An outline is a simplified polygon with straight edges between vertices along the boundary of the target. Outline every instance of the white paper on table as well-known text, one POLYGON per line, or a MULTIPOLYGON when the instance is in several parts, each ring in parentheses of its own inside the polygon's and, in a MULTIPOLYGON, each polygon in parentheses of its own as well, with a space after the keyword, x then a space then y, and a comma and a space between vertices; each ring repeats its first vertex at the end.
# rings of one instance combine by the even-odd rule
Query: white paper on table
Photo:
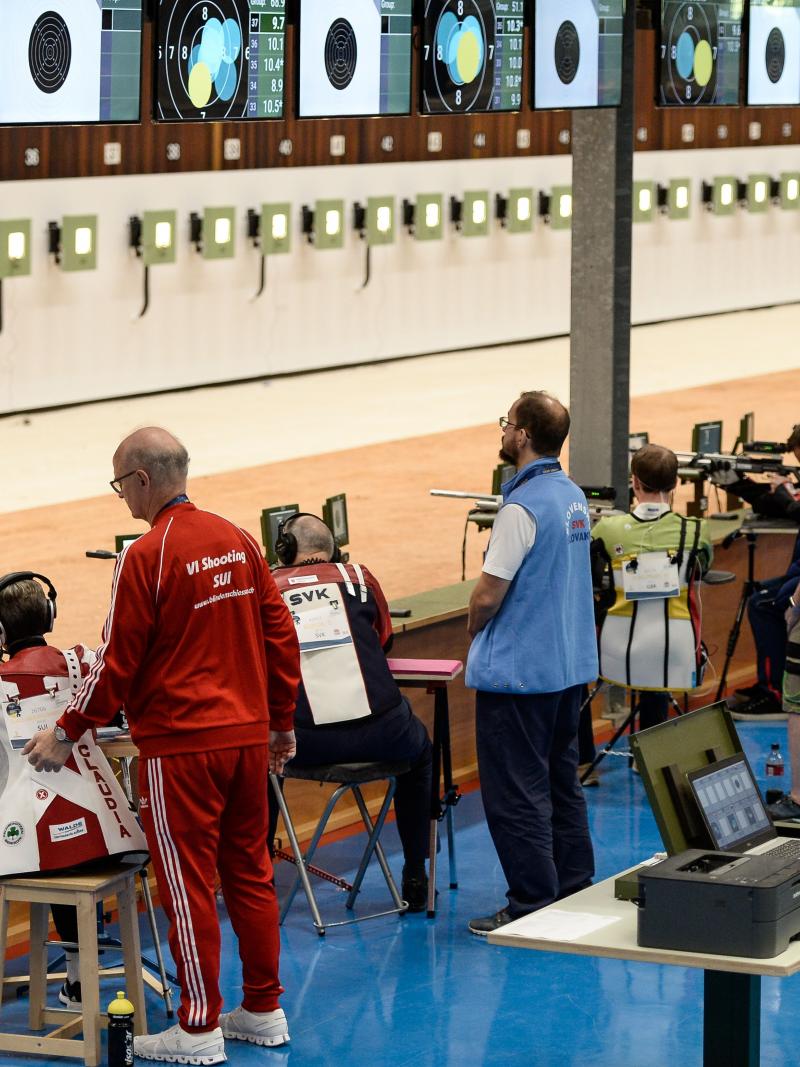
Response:
POLYGON ((591 913, 579 913, 558 909, 549 909, 532 913, 516 921, 514 929, 506 931, 515 936, 557 941, 573 941, 620 921, 620 917, 598 915, 591 913))

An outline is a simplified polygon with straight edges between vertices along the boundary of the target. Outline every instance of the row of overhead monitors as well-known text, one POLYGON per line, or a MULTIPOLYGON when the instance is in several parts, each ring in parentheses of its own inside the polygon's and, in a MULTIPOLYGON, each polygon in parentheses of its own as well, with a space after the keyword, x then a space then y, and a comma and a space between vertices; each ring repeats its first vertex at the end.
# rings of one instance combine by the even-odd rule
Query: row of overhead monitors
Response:
MULTIPOLYGON (((299 118, 409 114, 417 105, 423 114, 519 111, 526 100, 539 109, 619 106, 621 98, 624 0, 154 0, 154 120, 167 122, 283 118, 286 105, 285 55, 287 18, 292 17, 298 30, 297 113, 299 118), (418 96, 412 90, 412 47, 420 49, 421 79, 418 96), (531 55, 523 47, 525 23, 531 24, 531 55)), ((139 122, 145 0, 0 0, 5 56, 0 68, 0 125, 139 122)), ((664 106, 738 105, 744 57, 747 53, 746 102, 761 105, 800 105, 800 0, 661 0, 658 102, 664 106)))

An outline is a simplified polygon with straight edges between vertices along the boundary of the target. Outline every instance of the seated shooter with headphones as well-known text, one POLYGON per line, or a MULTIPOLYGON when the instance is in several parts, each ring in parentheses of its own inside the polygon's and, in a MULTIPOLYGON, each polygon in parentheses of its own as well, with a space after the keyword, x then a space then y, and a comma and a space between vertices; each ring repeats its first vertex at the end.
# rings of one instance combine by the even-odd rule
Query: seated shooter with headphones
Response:
MULTIPOLYGON (((756 650, 757 681, 755 685, 734 692, 727 700, 733 719, 747 721, 777 721, 786 717, 786 704, 781 702, 781 690, 786 662, 786 633, 784 617, 800 576, 800 534, 794 545, 792 560, 787 573, 758 582, 747 603, 747 611, 756 650)), ((774 474, 766 482, 757 482, 732 470, 729 462, 723 460, 711 465, 711 481, 751 504, 756 515, 800 523, 800 484, 785 475, 774 474)), ((800 462, 800 425, 794 425, 785 447, 800 462)))
MULTIPOLYGON (((85 677, 95 660, 94 652, 81 646, 63 652, 47 644, 44 635, 52 631, 56 613, 56 591, 49 579, 35 572, 15 572, 0 578, 0 645, 10 658, 0 665, 0 704, 5 715, 12 715, 17 702, 27 697, 45 695, 50 691, 53 679, 66 679, 77 670, 85 677)), ((78 953, 66 951, 66 979, 58 994, 60 1002, 77 1011, 81 1008, 78 953)), ((51 908, 55 925, 62 942, 78 941, 77 915, 74 907, 54 904, 51 908)), ((4 780, 0 785, 0 796, 6 784, 4 780)))
POLYGON ((712 558, 712 547, 704 520, 684 518, 671 510, 670 497, 677 483, 678 460, 672 450, 650 443, 633 454, 631 465, 633 491, 638 504, 630 514, 603 518, 593 528, 593 559, 610 569, 611 581, 599 634, 600 676, 605 680, 637 691, 639 702, 640 728, 645 729, 667 720, 670 692, 691 690, 701 685, 705 656, 700 634, 700 610, 695 581, 708 569, 712 558))
MULTIPOLYGON (((352 762, 411 762, 411 770, 398 777, 394 802, 398 829, 404 853, 402 895, 412 912, 425 910, 427 898, 426 858, 428 853, 431 776, 431 744, 424 724, 415 717, 392 676, 385 657, 391 642, 392 628, 385 597, 376 579, 359 564, 342 564, 339 549, 328 527, 316 516, 300 512, 280 524, 275 550, 281 565, 272 574, 297 627, 300 644, 302 678, 295 715, 297 754, 291 763, 303 766, 352 762)), ((278 819, 274 803, 271 807, 271 839, 278 819)))

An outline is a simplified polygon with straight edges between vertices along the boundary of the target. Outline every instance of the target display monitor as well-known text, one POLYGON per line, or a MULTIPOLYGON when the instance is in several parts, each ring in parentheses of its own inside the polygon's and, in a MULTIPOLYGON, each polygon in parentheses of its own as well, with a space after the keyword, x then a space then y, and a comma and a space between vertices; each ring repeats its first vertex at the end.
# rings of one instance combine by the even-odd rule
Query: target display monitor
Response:
POLYGON ((0 24, 2 28, 3 58, 0 64, 0 125, 40 125, 138 122, 140 115, 142 0, 0 0, 0 24))
POLYGON ((722 436, 723 422, 714 420, 695 424, 692 433, 692 452, 704 454, 720 454, 722 450, 722 436))
POLYGON ((739 105, 740 88, 744 0, 662 0, 661 7, 660 71, 659 104, 669 106, 739 105))
POLYGON ((749 105, 800 105, 800 0, 750 0, 749 11, 747 101, 749 105))
POLYGON ((349 545, 349 527, 346 498, 346 494, 343 493, 327 498, 322 507, 322 517, 340 547, 349 545))
POLYGON ((533 106, 540 109, 620 106, 622 86, 623 30, 626 0, 536 0, 534 20, 534 79, 533 106))
POLYGON ((299 118, 409 114, 411 105, 411 57, 413 0, 301 0, 299 30, 299 118))
POLYGON ((518 111, 522 104, 524 0, 425 0, 423 36, 422 110, 428 114, 518 111))
POLYGON ((281 524, 299 512, 299 504, 286 504, 264 509, 261 514, 261 524, 262 542, 265 548, 268 563, 273 566, 277 565, 279 561, 275 552, 275 544, 280 530, 281 524))
POLYGON ((157 11, 155 71, 155 119, 166 121, 202 121, 282 118, 284 109, 284 76, 286 0, 159 0, 157 11))

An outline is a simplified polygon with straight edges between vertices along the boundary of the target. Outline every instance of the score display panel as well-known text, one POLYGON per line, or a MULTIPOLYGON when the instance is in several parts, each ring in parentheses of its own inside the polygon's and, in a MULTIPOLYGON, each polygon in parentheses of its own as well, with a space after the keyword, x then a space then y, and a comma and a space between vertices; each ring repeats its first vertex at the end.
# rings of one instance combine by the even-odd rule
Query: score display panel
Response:
POLYGON ((423 42, 422 111, 427 114, 517 111, 522 105, 524 0, 425 0, 423 42))
POLYGON ((558 108, 611 107, 620 105, 622 90, 622 65, 625 0, 536 0, 534 23, 534 73, 533 108, 558 108))
POLYGON ((800 105, 800 0, 781 0, 780 4, 773 0, 749 0, 747 103, 751 105, 800 105))
POLYGON ((0 0, 0 23, 2 27, 3 57, 0 67, 0 125, 40 125, 138 122, 140 115, 142 0, 0 0))
POLYGON ((200 121, 283 118, 284 108, 284 81, 286 0, 160 0, 157 10, 157 49, 156 54, 155 119, 163 121, 200 121))
POLYGON ((406 115, 411 111, 411 52, 413 21, 412 14, 413 0, 300 0, 298 94, 300 118, 319 117, 406 115))
POLYGON ((708 0, 662 0, 661 8, 660 75, 658 102, 664 106, 739 105, 744 0, 708 0))

